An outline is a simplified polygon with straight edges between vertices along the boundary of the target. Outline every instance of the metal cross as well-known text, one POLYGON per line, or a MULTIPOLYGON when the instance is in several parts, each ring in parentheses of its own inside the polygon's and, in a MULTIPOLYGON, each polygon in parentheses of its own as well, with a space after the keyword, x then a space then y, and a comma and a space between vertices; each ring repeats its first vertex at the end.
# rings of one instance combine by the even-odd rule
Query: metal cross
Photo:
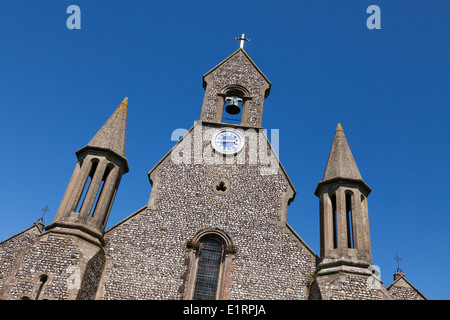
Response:
POLYGON ((43 219, 46 212, 51 211, 48 209, 48 205, 43 209, 40 210, 44 211, 42 216, 39 220, 43 222, 43 219))
POLYGON ((239 38, 235 38, 236 40, 240 40, 240 48, 244 49, 243 48, 244 44, 244 41, 250 41, 250 39, 246 38, 245 39, 245 34, 241 34, 243 35, 239 38))
POLYGON ((402 272, 402 271, 399 266, 399 261, 402 260, 398 255, 398 253, 396 253, 396 257, 395 255, 394 260, 396 260, 397 264, 397 272, 402 272))

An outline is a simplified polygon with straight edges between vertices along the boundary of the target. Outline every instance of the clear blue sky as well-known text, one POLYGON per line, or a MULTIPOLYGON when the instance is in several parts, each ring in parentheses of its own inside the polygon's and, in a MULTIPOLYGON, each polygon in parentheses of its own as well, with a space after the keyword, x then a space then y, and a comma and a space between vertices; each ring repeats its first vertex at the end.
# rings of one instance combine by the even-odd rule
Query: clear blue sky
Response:
POLYGON ((86 145, 124 98, 129 97, 127 150, 130 172, 123 177, 108 225, 113 225, 147 204, 151 188, 146 174, 175 143, 170 139, 173 130, 181 128, 189 129, 199 117, 203 99, 202 76, 238 48, 240 43, 233 39, 244 33, 252 40, 244 46, 246 51, 272 83, 272 90, 265 103, 263 126, 268 129, 280 129, 280 158, 298 193, 288 210, 288 222, 313 250, 319 255, 319 204, 314 191, 323 174, 337 123, 341 123, 363 178, 373 190, 368 199, 374 265, 380 266, 382 281, 389 286, 396 268, 394 257, 397 252, 403 259, 400 266, 410 281, 430 299, 450 299, 450 281, 449 197, 450 191, 449 110, 450 2, 439 0, 415 1, 323 1, 247 1, 129 1, 2 1, 0 5, 0 132, 2 139, 0 181, 1 207, 0 241, 32 225, 42 214, 41 209, 48 205, 50 209, 44 219, 47 225, 53 220, 76 162, 75 151, 86 145), (81 9, 81 30, 70 30, 66 27, 67 7, 76 3, 81 9), (373 3, 381 8, 381 30, 368 30, 366 8, 373 3))

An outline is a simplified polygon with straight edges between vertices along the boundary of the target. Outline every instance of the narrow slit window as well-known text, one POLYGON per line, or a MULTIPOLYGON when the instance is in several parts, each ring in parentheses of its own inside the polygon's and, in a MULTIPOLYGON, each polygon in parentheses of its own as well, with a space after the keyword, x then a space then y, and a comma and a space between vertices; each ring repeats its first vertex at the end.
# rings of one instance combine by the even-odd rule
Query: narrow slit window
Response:
POLYGON ((337 214, 336 199, 336 195, 333 194, 331 197, 332 207, 332 214, 333 232, 333 247, 335 250, 338 246, 337 241, 337 214))
POLYGON ((91 178, 89 175, 88 178, 83 189, 83 191, 77 205, 75 212, 80 212, 82 205, 83 201, 80 200, 83 199, 84 199, 86 195, 86 194, 91 182, 91 178))
POLYGON ((90 172, 86 182, 83 188, 83 191, 80 198, 79 198, 77 206, 75 212, 80 212, 80 211, 82 207, 87 193, 91 184, 93 176, 96 170, 97 166, 98 163, 96 161, 92 163, 91 171, 90 172))
POLYGON ((347 230, 347 236, 348 248, 352 248, 354 247, 353 230, 352 211, 352 196, 350 193, 346 193, 345 197, 346 199, 346 210, 347 230))
POLYGON ((39 300, 44 284, 47 282, 48 278, 46 275, 42 275, 39 279, 39 286, 37 291, 35 300, 39 300))
POLYGON ((200 249, 198 263, 197 272, 194 289, 193 300, 215 300, 216 298, 219 280, 220 270, 222 259, 222 244, 218 241, 213 239, 209 239, 202 242, 200 249))
POLYGON ((119 181, 118 181, 114 189, 113 195, 110 197, 109 202, 107 208, 107 210, 103 218, 102 225, 105 225, 107 219, 111 210, 113 202, 117 193, 117 192, 119 181))
POLYGON ((94 204, 91 209, 91 215, 93 218, 99 201, 100 198, 101 200, 101 196, 103 192, 105 186, 105 182, 110 172, 111 171, 109 167, 108 167, 105 172, 100 185, 99 187, 99 191, 97 193, 96 197, 94 201, 94 204))
POLYGON ((104 187, 104 180, 102 180, 99 189, 101 191, 98 191, 95 199, 94 202, 95 205, 92 206, 90 216, 93 217, 96 209, 97 207, 98 201, 100 197, 104 187))

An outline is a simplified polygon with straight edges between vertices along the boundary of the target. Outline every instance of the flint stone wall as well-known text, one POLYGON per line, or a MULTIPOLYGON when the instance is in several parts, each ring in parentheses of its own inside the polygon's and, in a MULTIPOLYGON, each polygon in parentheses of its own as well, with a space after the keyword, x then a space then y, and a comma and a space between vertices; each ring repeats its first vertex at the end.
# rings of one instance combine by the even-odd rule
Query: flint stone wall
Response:
POLYGON ((395 300, 426 300, 423 296, 419 294, 417 290, 410 285, 407 281, 402 278, 401 278, 388 288, 390 296, 395 300))
POLYGON ((40 237, 23 250, 16 253, 15 262, 18 266, 11 275, 9 286, 4 292, 5 298, 15 300, 25 296, 35 300, 36 289, 39 285, 39 275, 47 275, 48 279, 45 284, 39 298, 64 299, 69 299, 68 286, 71 267, 74 270, 78 269, 80 254, 73 242, 72 238, 48 235, 40 237))
MULTIPOLYGON (((281 168, 275 174, 261 175, 263 165, 246 162, 239 165, 235 159, 227 165, 215 164, 174 163, 169 155, 161 161, 151 173, 153 185, 148 207, 141 210, 107 232, 105 250, 107 261, 97 298, 102 299, 182 299, 186 297, 186 279, 189 274, 189 250, 186 245, 197 232, 209 228, 219 228, 232 239, 236 252, 232 257, 232 268, 225 281, 229 284, 226 295, 233 299, 306 299, 308 295, 308 283, 316 265, 316 257, 286 225, 285 220, 287 202, 293 191, 281 168), (230 189, 226 194, 220 195, 213 191, 213 183, 220 179, 227 179, 230 189)), ((206 152, 212 152, 209 140, 205 139, 202 146, 206 152)), ((204 131, 211 128, 207 126, 201 126, 204 131)), ((186 140, 193 147, 194 142, 186 140)))
POLYGON ((389 299, 385 289, 379 282, 373 281, 373 277, 349 273, 338 272, 325 275, 319 275, 312 284, 309 299, 314 300, 378 300, 389 299))
POLYGON ((18 252, 33 242, 42 233, 37 227, 33 226, 16 235, 5 240, 0 243, 0 297, 3 290, 3 285, 5 280, 8 276, 12 269, 14 264, 15 258, 18 252))
POLYGON ((344 279, 339 282, 340 286, 332 289, 332 300, 381 300, 383 296, 379 295, 379 290, 370 286, 368 281, 368 277, 361 276, 347 275, 344 279))
POLYGON ((391 297, 395 300, 425 300, 421 295, 417 293, 417 291, 412 288, 398 287, 392 287, 389 291, 391 297))

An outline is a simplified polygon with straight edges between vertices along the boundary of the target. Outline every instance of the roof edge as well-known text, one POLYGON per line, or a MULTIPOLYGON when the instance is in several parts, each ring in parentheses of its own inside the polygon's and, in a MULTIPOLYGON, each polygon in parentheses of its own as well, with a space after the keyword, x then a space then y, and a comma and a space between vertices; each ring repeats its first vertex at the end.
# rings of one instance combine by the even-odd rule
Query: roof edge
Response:
POLYGON ((402 279, 412 288, 422 297, 426 300, 428 300, 429 299, 424 296, 415 286, 411 284, 411 282, 407 280, 405 275, 401 275, 403 276, 400 276, 390 284, 390 285, 386 287, 386 290, 389 292, 390 289, 398 282, 402 279))
POLYGON ((147 205, 144 206, 133 213, 126 217, 122 220, 118 222, 114 225, 112 226, 104 232, 104 238, 105 238, 107 234, 119 226, 126 222, 133 217, 138 214, 144 211, 147 207, 147 205))
POLYGON ((86 145, 80 149, 75 152, 76 155, 78 159, 84 154, 88 152, 93 150, 93 151, 109 153, 110 154, 117 158, 123 164, 124 168, 124 174, 125 174, 129 172, 129 168, 127 158, 121 155, 113 150, 109 148, 103 147, 94 146, 90 145, 86 145))
POLYGON ((369 195, 372 190, 363 180, 339 177, 336 177, 331 179, 327 180, 320 181, 317 186, 314 192, 315 195, 319 197, 321 191, 325 186, 341 182, 346 183, 356 184, 360 186, 366 193, 366 197, 369 195))
POLYGON ((227 61, 230 59, 239 52, 242 52, 245 56, 252 64, 254 67, 261 75, 267 83, 268 83, 269 87, 266 91, 266 97, 268 96, 270 91, 271 85, 272 85, 270 81, 260 69, 256 64, 245 51, 243 48, 239 48, 234 52, 218 64, 203 75, 203 86, 204 90, 206 87, 206 83, 205 78, 211 73, 222 65, 227 61))
POLYGON ((14 238, 31 230, 34 228, 36 228, 40 233, 41 234, 43 233, 43 229, 39 229, 41 228, 36 224, 37 221, 33 223, 33 225, 21 231, 20 231, 13 235, 1 241, 0 240, 0 245, 10 240, 14 239, 14 238))

